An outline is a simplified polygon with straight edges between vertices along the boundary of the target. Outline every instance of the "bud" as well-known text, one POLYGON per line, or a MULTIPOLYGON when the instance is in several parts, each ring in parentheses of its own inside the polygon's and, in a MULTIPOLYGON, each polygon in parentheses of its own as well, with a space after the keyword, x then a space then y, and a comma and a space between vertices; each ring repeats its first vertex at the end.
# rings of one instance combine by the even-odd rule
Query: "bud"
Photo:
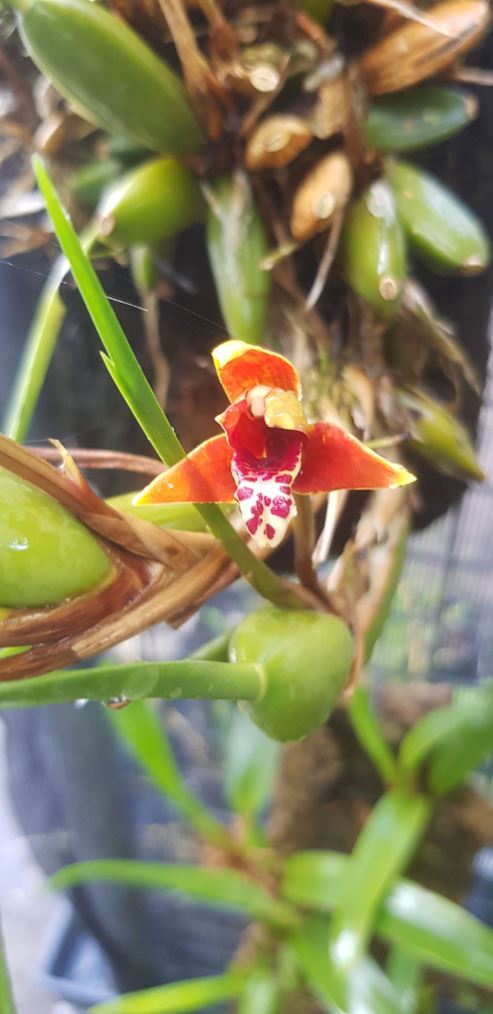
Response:
POLYGON ((407 88, 439 73, 448 67, 476 44, 489 25, 490 15, 488 0, 446 0, 427 8, 426 14, 443 30, 438 31, 429 26, 413 21, 409 21, 401 25, 370 48, 361 60, 360 67, 369 91, 373 94, 382 94, 407 88))
POLYGON ((327 228, 336 210, 343 207, 347 202, 351 193, 353 180, 350 162, 342 152, 334 152, 322 158, 305 177, 295 192, 291 218, 291 232, 296 240, 303 241, 327 228))
POLYGON ((483 481, 485 477, 479 465, 473 445, 465 428, 443 405, 423 393, 406 388, 396 390, 396 398, 409 414, 413 439, 409 442, 414 451, 426 459, 440 472, 458 478, 483 481))
POLYGON ((301 117, 285 114, 272 115, 259 124, 249 139, 245 151, 245 164, 249 170, 259 170, 283 167, 295 159, 310 143, 313 135, 301 117))
POLYGON ((272 738, 282 741, 296 740, 307 735, 325 722, 335 706, 348 679, 353 657, 353 641, 348 627, 336 616, 305 610, 281 610, 270 607, 251 614, 240 623, 233 635, 230 644, 231 661, 259 663, 263 667, 265 674, 265 685, 262 695, 257 701, 243 705, 254 722, 272 738))
POLYGON ((246 175, 237 171, 234 175, 219 179, 210 190, 207 230, 207 243, 210 263, 225 324, 231 338, 257 344, 261 342, 264 335, 271 282, 270 273, 262 268, 262 262, 267 250, 267 239, 261 215, 255 201, 246 175))
POLYGON ((57 502, 30 483, 0 467, 0 499, 2 519, 2 551, 0 555, 0 603, 3 608, 28 608, 52 606, 97 588, 109 579, 113 569, 111 561, 91 532, 57 502))
POLYGON ((342 242, 343 256, 347 281, 362 299, 366 302, 383 318, 390 318, 398 311, 407 270, 405 242, 402 229, 397 218, 395 202, 391 189, 383 178, 374 182, 351 207, 347 215, 342 242))
POLYGON ((435 177, 405 162, 396 162, 389 170, 399 216, 410 243, 423 259, 438 270, 473 275, 483 271, 489 262, 490 255, 488 239, 482 225, 473 213, 435 177))
POLYGON ((104 194, 97 212, 100 225, 100 234, 107 241, 125 246, 142 245, 157 245, 164 240, 180 232, 204 216, 204 205, 200 189, 191 171, 173 158, 160 158, 148 161, 129 171, 104 194))
POLYGON ((424 86, 394 95, 390 95, 376 100, 363 127, 366 143, 378 152, 397 151, 410 151, 437 143, 452 136, 470 123, 477 116, 478 104, 474 96, 456 88, 448 88, 437 86, 424 86))

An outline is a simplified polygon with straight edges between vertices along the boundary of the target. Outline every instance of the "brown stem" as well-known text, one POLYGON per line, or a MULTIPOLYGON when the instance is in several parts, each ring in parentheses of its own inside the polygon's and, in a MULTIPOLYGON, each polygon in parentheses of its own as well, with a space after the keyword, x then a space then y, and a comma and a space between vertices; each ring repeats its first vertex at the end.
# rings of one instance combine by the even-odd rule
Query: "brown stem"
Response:
POLYGON ((313 510, 310 497, 295 494, 295 498, 297 513, 293 526, 295 559, 295 569, 301 584, 312 591, 320 598, 325 600, 325 593, 318 579, 317 573, 313 565, 313 554, 315 542, 315 526, 313 510))
MULTIPOLYGON (((163 463, 156 458, 103 449, 77 448, 70 450, 70 455, 78 465, 90 469, 122 470, 150 476, 158 476, 163 470, 163 463)), ((43 459, 50 462, 60 462, 60 450, 55 447, 48 447, 34 446, 29 449, 43 459)))
POLYGON ((217 140, 222 134, 223 115, 219 98, 224 96, 219 84, 214 77, 207 61, 199 48, 191 25, 181 0, 159 0, 160 7, 166 20, 180 59, 186 84, 190 97, 199 117, 203 121, 209 138, 217 140))

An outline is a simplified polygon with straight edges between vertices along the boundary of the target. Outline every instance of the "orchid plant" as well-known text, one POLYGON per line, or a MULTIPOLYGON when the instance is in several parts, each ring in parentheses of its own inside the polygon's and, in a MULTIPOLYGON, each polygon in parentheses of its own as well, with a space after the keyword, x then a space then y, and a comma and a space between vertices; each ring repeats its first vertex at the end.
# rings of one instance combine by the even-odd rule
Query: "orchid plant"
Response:
POLYGON ((400 465, 389 462, 341 428, 326 422, 309 423, 303 411, 300 379, 293 365, 281 355, 240 341, 227 341, 214 349, 212 354, 218 377, 230 402, 229 407, 216 419, 225 433, 201 444, 185 459, 156 478, 135 500, 136 504, 187 502, 205 503, 237 501, 246 529, 259 549, 274 548, 279 545, 296 513, 295 494, 325 494, 338 490, 369 490, 402 486, 414 481, 414 476, 400 465))

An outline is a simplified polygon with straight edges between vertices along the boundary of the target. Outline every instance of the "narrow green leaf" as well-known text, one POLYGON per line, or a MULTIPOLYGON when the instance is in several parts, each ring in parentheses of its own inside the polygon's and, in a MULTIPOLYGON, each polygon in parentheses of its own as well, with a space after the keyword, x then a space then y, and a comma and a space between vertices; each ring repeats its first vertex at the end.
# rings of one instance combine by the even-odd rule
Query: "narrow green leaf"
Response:
POLYGON ((13 439, 21 442, 25 440, 30 424, 66 312, 65 306, 60 296, 60 287, 68 269, 68 264, 62 256, 54 264, 49 275, 37 306, 34 318, 31 324, 3 422, 3 431, 13 439))
POLYGON ((493 754, 493 691, 491 687, 487 687, 476 695, 466 696, 462 703, 453 705, 462 711, 465 722, 460 737, 453 738, 448 736, 430 758, 428 773, 428 783, 431 791, 441 794, 447 793, 462 783, 477 766, 493 754))
MULTIPOLYGON (((388 893, 375 917, 375 930, 378 935, 428 967, 458 976, 477 985, 490 985, 493 981, 493 931, 455 903, 408 880, 398 880, 388 893)), ((297 853, 288 859, 285 866, 282 896, 291 903, 327 913, 333 910, 340 900, 342 886, 351 860, 343 854, 323 851, 297 853)))
POLYGON ((336 967, 343 971, 348 971, 360 961, 372 934, 375 916, 393 881, 410 860, 420 840, 431 811, 431 802, 420 795, 407 793, 400 789, 394 789, 383 796, 374 808, 357 841, 345 871, 331 927, 330 953, 336 967))
POLYGON ((425 715, 406 736, 402 743, 399 761, 402 771, 409 773, 426 763, 427 767, 426 774, 428 785, 432 791, 441 794, 462 783, 470 772, 493 752, 493 681, 487 681, 483 687, 472 689, 455 697, 450 705, 425 715))
POLYGON ((260 968, 253 971, 246 981, 238 1003, 237 1014, 280 1014, 280 995, 279 984, 276 978, 269 969, 260 968))
POLYGON ((354 693, 349 706, 349 716, 354 730, 361 744, 372 761, 385 783, 390 783, 395 780, 397 769, 395 758, 384 737, 372 706, 369 691, 363 687, 358 687, 354 693))
POLYGON ((491 986, 493 982, 493 931, 455 903, 413 883, 403 881, 398 883, 387 898, 379 919, 379 930, 386 939, 391 939, 422 963, 466 980, 477 985, 491 986))
POLYGON ((216 837, 223 832, 223 828, 212 817, 201 803, 187 787, 176 762, 163 725, 155 708, 144 701, 136 701, 129 707, 109 713, 115 729, 144 769, 153 784, 168 798, 173 801, 181 812, 189 819, 191 823, 205 834, 216 837))
POLYGON ((403 1014, 402 999, 388 978, 376 962, 370 959, 362 958, 350 972, 348 985, 349 1007, 350 1014, 403 1014))
POLYGON ((234 663, 185 660, 164 662, 141 662, 106 665, 84 669, 68 669, 19 681, 0 682, 0 707, 26 706, 74 701, 81 699, 105 701, 113 697, 123 696, 134 702, 149 697, 168 699, 255 699, 261 691, 262 682, 259 667, 250 663, 234 663))
POLYGON ((290 940, 304 976, 317 997, 325 1004, 329 1005, 331 1011, 338 1014, 346 1009, 346 999, 344 989, 341 985, 340 979, 328 959, 329 928, 327 920, 316 916, 311 916, 291 935, 290 940))
POLYGON ((404 738, 401 745, 399 757, 399 767, 406 772, 415 771, 438 745, 449 737, 455 738, 459 736, 465 723, 462 714, 452 706, 429 712, 420 719, 404 738))
POLYGON ((403 1014, 416 1014, 419 1008, 420 990, 423 978, 423 965, 418 959, 397 945, 392 945, 389 950, 386 967, 386 974, 399 995, 403 1010, 403 1014))
POLYGON ((270 798, 281 754, 280 744, 271 739, 256 726, 249 719, 241 710, 235 709, 232 715, 226 743, 224 760, 225 786, 228 799, 233 808, 242 814, 250 818, 259 813, 270 798))
POLYGON ((222 975, 198 979, 187 980, 128 994, 91 1008, 90 1014, 185 1014, 185 1012, 200 1010, 214 1004, 233 999, 239 995, 243 986, 244 976, 235 972, 228 972, 222 975))
POLYGON ((231 908, 246 914, 252 918, 279 926, 292 926, 297 917, 287 904, 278 901, 258 883, 251 878, 231 870, 187 865, 118 860, 102 860, 73 864, 58 871, 51 879, 52 886, 63 889, 92 880, 106 881, 159 890, 175 891, 212 906, 231 908))
POLYGON ((340 977, 328 958, 329 928, 326 920, 313 916, 304 922, 291 938, 300 964, 309 984, 321 1001, 329 1005, 331 1010, 353 1014, 402 1014, 398 996, 392 985, 376 963, 366 958, 360 959, 349 974, 340 977))

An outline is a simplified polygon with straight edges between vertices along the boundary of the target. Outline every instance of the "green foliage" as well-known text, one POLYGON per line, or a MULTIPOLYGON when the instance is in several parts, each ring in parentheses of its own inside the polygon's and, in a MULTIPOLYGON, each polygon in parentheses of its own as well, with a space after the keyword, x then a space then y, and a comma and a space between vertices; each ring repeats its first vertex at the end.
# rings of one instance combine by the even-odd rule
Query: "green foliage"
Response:
POLYGON ((378 771, 384 783, 392 783, 396 777, 397 769, 396 761, 393 754, 384 737, 376 716, 372 708, 369 691, 363 687, 358 687, 354 693, 349 703, 349 715, 354 730, 362 746, 378 771))
POLYGON ((450 706, 429 713, 407 734, 401 746, 399 763, 404 774, 411 775, 423 766, 429 790, 438 794, 446 793, 463 782, 471 771, 492 752, 493 734, 493 681, 488 681, 482 687, 457 694, 450 706))
POLYGON ((281 1014, 282 1010, 280 1006, 281 998, 278 980, 268 969, 260 968, 252 972, 246 981, 238 1003, 238 1014, 281 1014))
POLYGON ((191 154, 200 147, 201 133, 182 82, 124 21, 97 4, 81 0, 11 0, 12 6, 18 11, 21 36, 31 58, 55 86, 84 117, 110 133, 119 134, 152 150, 166 154, 191 154))
MULTIPOLYGON (((381 938, 425 966, 463 978, 477 985, 490 985, 493 980, 493 931, 452 901, 407 880, 397 879, 390 888, 375 916, 373 931, 381 938)), ((340 902, 341 886, 350 873, 351 859, 340 853, 321 851, 297 853, 286 861, 281 895, 292 903, 320 912, 331 913, 340 902)))
POLYGON ((358 839, 343 878, 331 926, 331 955, 335 965, 344 974, 360 961, 372 934, 375 917, 379 907, 395 878, 405 867, 414 853, 431 813, 431 803, 423 796, 406 792, 398 787, 384 795, 373 809, 358 839))
POLYGON ((221 834, 222 829, 185 784, 177 765, 162 722, 155 707, 144 701, 135 701, 130 707, 110 712, 112 723, 116 731, 142 766, 153 785, 175 804, 178 808, 198 830, 207 836, 216 837, 221 834))
POLYGON ((288 904, 275 900, 269 892, 251 877, 226 869, 191 866, 179 864, 151 863, 135 861, 102 860, 75 864, 65 867, 51 878, 51 883, 58 888, 66 888, 91 880, 99 880, 152 889, 178 892, 198 901, 222 908, 231 908, 255 919, 281 928, 290 927, 298 921, 296 915, 288 904))
POLYGON ((91 1008, 90 1014, 185 1014, 185 1012, 200 1010, 205 1007, 235 998, 241 993, 245 977, 239 972, 232 971, 218 976, 184 981, 129 994, 91 1008))
POLYGON ((271 739, 255 726, 241 710, 235 708, 231 715, 225 746, 224 765, 225 791, 229 802, 234 809, 248 819, 252 819, 260 813, 270 798, 280 758, 280 745, 271 739))

